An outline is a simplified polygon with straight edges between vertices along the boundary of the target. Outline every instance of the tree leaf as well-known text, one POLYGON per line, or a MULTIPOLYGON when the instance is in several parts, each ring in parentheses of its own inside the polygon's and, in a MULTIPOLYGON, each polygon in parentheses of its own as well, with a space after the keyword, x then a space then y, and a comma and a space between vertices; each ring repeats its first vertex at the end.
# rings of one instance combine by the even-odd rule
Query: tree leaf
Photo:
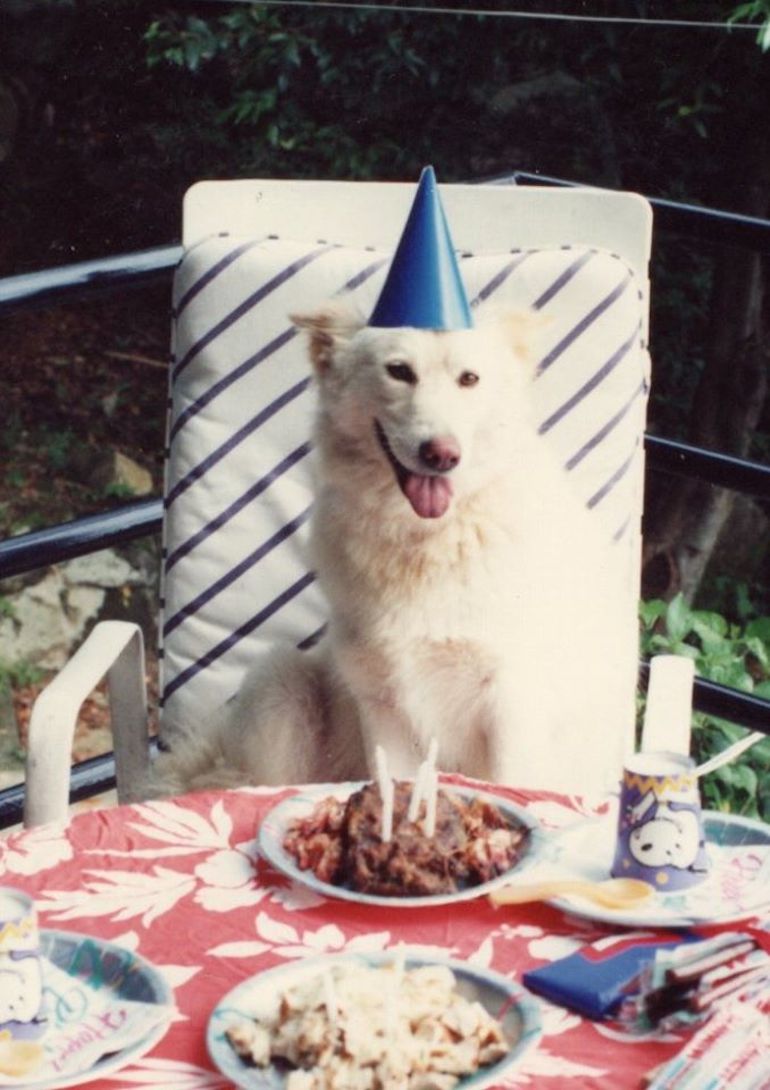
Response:
POLYGON ((692 629, 692 613, 680 591, 669 603, 666 612, 666 623, 668 634, 672 642, 681 642, 692 629))

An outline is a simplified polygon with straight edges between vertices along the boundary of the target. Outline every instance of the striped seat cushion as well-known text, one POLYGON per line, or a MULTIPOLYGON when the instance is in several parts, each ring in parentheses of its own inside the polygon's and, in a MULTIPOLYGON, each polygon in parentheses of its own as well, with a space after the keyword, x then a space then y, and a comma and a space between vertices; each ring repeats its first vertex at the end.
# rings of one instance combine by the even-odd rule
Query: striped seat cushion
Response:
MULTIPOLYGON (((307 564, 305 548, 312 497, 310 436, 313 402, 305 344, 287 317, 291 311, 308 311, 339 293, 351 293, 363 315, 371 312, 384 278, 389 255, 371 250, 270 238, 246 239, 218 235, 188 250, 175 278, 174 337, 167 467, 161 650, 164 731, 185 720, 204 717, 236 689, 258 643, 280 639, 309 644, 324 624, 324 602, 307 564)), ((622 591, 635 601, 641 507, 642 438, 647 386, 641 293, 629 266, 611 254, 584 247, 461 256, 461 268, 473 307, 485 301, 537 310, 544 316, 535 390, 537 422, 547 442, 552 443, 578 492, 619 548, 629 549, 629 581, 622 591)))

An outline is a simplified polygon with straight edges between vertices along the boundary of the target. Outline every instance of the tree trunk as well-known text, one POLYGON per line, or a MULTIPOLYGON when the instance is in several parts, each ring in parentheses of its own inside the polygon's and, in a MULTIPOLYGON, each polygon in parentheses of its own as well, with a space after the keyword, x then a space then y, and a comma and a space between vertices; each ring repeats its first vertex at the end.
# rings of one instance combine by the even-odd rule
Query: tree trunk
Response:
MULTIPOLYGON (((767 310, 770 300, 764 256, 753 251, 725 247, 719 257, 712 292, 710 328, 705 367, 695 395, 687 441, 702 447, 741 457, 747 454, 767 396, 768 332, 767 310)), ((731 490, 714 487, 690 478, 671 478, 663 498, 645 530, 642 583, 644 596, 670 598, 680 590, 689 602, 694 599, 715 544, 730 515, 735 495, 731 490)), ((753 134, 752 154, 744 158, 746 176, 750 178, 743 212, 766 218, 770 210, 770 140, 766 132, 753 134)))

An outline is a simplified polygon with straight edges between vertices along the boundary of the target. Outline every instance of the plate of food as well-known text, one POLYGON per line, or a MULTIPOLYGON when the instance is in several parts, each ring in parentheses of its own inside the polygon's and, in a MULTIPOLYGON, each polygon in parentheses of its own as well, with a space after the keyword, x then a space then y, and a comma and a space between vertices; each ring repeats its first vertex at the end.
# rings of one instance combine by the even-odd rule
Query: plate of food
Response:
POLYGON ((158 970, 139 955, 115 944, 78 933, 44 929, 40 933, 40 953, 44 993, 44 1016, 48 1026, 38 1041, 0 1040, 0 1087, 17 1086, 29 1090, 58 1090, 111 1076, 149 1051, 165 1034, 175 1009, 172 990, 158 970))
POLYGON ((476 1090, 503 1081, 542 1035, 538 1002, 510 978, 457 961, 427 958, 404 947, 392 952, 329 955, 280 966, 248 978, 227 994, 212 1012, 206 1032, 209 1054, 219 1070, 241 1090, 317 1090, 330 1085, 342 1090, 379 1090, 386 1085, 410 1086, 410 1080, 445 1090, 476 1090))
POLYGON ((313 785, 280 802, 264 817, 259 836, 260 851, 280 872, 326 896, 389 907, 426 907, 476 898, 509 881, 513 873, 532 865, 544 850, 542 829, 532 815, 503 797, 488 792, 451 785, 437 787, 432 835, 427 834, 424 801, 413 820, 409 818, 413 781, 396 781, 393 786, 391 837, 386 842, 382 834, 382 802, 378 786, 371 782, 313 785))
MULTIPOLYGON (((656 890, 649 899, 631 909, 610 909, 575 895, 556 896, 551 903, 573 915, 622 926, 641 927, 685 927, 700 924, 729 924, 758 914, 770 908, 770 825, 756 820, 719 812, 703 811, 703 825, 710 867, 707 877, 700 883, 681 890, 656 890)), ((616 836, 616 819, 609 816, 601 821, 591 820, 552 836, 549 841, 548 861, 549 877, 574 878, 597 882, 609 877, 616 836)))

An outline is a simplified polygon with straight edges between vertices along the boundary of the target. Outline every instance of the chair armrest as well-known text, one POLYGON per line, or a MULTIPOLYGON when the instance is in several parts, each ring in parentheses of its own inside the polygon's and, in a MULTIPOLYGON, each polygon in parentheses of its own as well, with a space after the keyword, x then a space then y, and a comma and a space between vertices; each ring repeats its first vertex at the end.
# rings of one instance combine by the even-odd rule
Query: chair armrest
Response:
POLYGON ((66 821, 68 809, 72 746, 77 718, 82 704, 98 683, 107 675, 119 801, 128 801, 147 772, 149 758, 143 636, 140 627, 130 622, 107 621, 98 623, 79 649, 35 701, 29 723, 24 818, 25 826, 66 821))

